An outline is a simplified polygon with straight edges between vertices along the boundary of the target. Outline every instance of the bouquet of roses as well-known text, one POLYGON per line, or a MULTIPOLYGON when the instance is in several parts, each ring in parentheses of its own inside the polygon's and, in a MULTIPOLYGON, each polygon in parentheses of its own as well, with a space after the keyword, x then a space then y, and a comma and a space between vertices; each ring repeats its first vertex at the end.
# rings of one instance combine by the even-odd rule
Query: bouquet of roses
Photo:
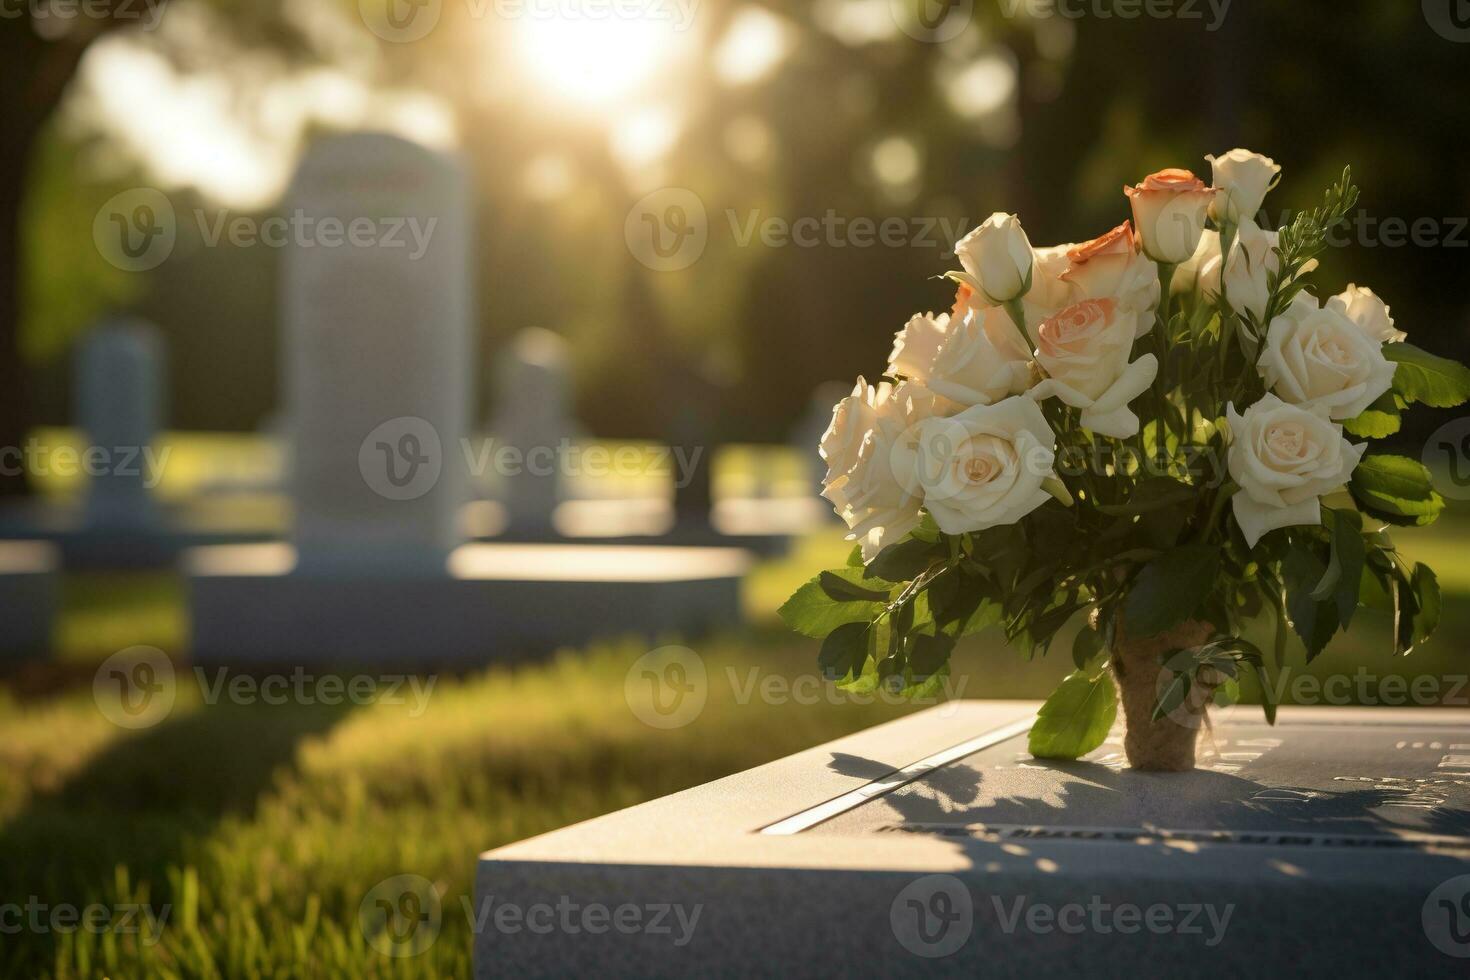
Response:
POLYGON ((819 659, 826 676, 851 691, 883 685, 916 696, 937 691, 958 638, 994 624, 1027 657, 1043 652, 1069 620, 1084 620, 1071 650, 1075 668, 1044 705, 1030 735, 1030 750, 1039 757, 1075 758, 1102 744, 1123 702, 1128 760, 1138 769, 1188 769, 1194 765, 1196 732, 1211 701, 1228 702, 1247 667, 1259 678, 1267 719, 1275 720, 1270 694, 1294 631, 1311 661, 1364 604, 1391 612, 1394 653, 1405 653, 1431 635, 1441 600, 1434 572, 1400 557, 1386 525, 1428 525, 1445 506, 1423 464, 1404 456, 1367 452, 1367 440, 1391 436, 1411 403, 1449 408, 1470 398, 1470 369, 1405 343, 1383 300, 1359 285, 1319 302, 1304 277, 1358 198, 1347 169, 1314 211, 1298 213, 1277 233, 1254 220, 1281 170, 1267 157, 1240 149, 1212 158, 1212 187, 1182 168, 1163 170, 1126 189, 1133 219, 1086 243, 1033 248, 1015 215, 997 213, 958 242, 955 303, 947 315, 917 314, 898 332, 882 383, 859 382, 836 407, 819 449, 828 467, 824 492, 858 542, 846 568, 824 571, 781 607, 789 626, 822 642, 819 659), (1245 637, 1257 619, 1275 626, 1270 657, 1245 637))

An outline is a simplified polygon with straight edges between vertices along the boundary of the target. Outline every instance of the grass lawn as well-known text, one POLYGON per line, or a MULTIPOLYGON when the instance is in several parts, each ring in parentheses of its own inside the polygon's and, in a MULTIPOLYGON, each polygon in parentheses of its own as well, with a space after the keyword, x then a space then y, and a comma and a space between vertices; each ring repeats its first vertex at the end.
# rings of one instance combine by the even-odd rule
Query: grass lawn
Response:
MULTIPOLYGON (((105 656, 136 643, 180 651, 186 624, 177 581, 166 575, 70 578, 56 663, 9 668, 0 684, 0 894, 16 911, 0 908, 0 975, 24 977, 407 977, 469 974, 471 933, 461 900, 470 894, 477 852, 712 779, 913 710, 905 705, 848 702, 814 682, 816 643, 785 635, 772 612, 792 587, 825 565, 840 564, 848 549, 832 534, 805 540, 790 559, 762 567, 749 580, 750 630, 694 644, 707 672, 708 701, 685 727, 662 731, 641 723, 625 700, 625 678, 646 647, 623 643, 570 652, 536 665, 435 678, 426 701, 344 708, 314 704, 209 704, 182 659, 175 708, 160 724, 135 732, 118 727, 101 715, 91 693, 95 668, 105 656), (438 939, 418 957, 390 957, 374 949, 358 924, 359 908, 375 883, 405 873, 432 880, 443 904, 438 939), (96 904, 110 925, 97 931, 68 927, 65 908, 96 904), (129 906, 149 906, 162 925, 121 921, 129 906)), ((1433 643, 1397 662, 1384 653, 1386 626, 1367 613, 1309 672, 1320 677, 1364 665, 1372 675, 1452 677, 1466 673, 1470 580, 1466 526, 1459 522, 1404 536, 1406 550, 1433 563, 1446 587, 1445 623, 1433 643)), ((951 689, 966 697, 1038 697, 1071 668, 1064 637, 1047 659, 1024 664, 990 635, 981 635, 958 653, 951 689)))

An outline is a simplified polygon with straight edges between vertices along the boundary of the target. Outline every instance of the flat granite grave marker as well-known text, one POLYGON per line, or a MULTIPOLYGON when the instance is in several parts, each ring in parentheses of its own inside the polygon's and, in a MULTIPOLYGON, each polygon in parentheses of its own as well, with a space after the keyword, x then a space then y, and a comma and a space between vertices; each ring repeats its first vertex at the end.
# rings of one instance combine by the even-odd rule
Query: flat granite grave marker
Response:
POLYGON ((461 510, 468 497, 469 473, 463 450, 473 395, 471 201, 467 178, 457 160, 394 137, 358 133, 321 140, 302 164, 287 203, 315 226, 409 228, 395 238, 348 239, 337 247, 290 247, 283 252, 282 323, 295 521, 291 543, 194 550, 187 559, 195 660, 227 663, 391 663, 421 667, 488 660, 606 636, 693 632, 729 624, 739 616, 739 582, 748 558, 736 550, 633 548, 609 551, 572 545, 462 544, 461 510))
POLYGON ((1037 704, 1019 702, 952 702, 733 776, 481 855, 475 902, 529 909, 671 908, 697 923, 682 936, 676 930, 498 929, 493 908, 475 937, 477 977, 547 974, 659 977, 680 975, 1253 976, 1280 969, 1308 977, 1451 975, 1470 955, 1470 711, 1445 709, 1283 708, 1274 728, 1252 706, 1220 713, 1199 770, 1181 774, 1136 773, 1125 766, 1118 736, 1076 763, 1035 760, 1025 748, 1037 704))

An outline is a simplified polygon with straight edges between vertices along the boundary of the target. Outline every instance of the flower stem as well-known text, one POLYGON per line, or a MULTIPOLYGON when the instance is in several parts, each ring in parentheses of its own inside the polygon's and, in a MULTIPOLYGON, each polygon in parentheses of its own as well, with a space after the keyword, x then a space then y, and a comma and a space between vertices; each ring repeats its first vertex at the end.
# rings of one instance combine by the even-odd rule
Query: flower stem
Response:
POLYGON ((1032 343, 1026 328, 1023 303, 1019 297, 1005 302, 1003 307, 1016 327, 1025 345, 1025 349, 1029 352, 1033 351, 1032 343))

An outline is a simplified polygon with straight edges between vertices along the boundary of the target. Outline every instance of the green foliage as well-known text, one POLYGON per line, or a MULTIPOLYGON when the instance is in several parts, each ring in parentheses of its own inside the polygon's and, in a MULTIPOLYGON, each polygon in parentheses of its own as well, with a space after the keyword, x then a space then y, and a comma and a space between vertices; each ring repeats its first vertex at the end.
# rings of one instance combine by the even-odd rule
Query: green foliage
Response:
POLYGON ((805 636, 821 639, 844 624, 869 622, 881 612, 888 599, 890 585, 866 578, 862 569, 848 567, 821 573, 792 595, 780 609, 779 614, 789 627, 805 636))
POLYGON ((1036 758, 1077 759, 1101 745, 1115 721, 1117 710, 1117 694, 1109 672, 1103 669, 1094 673, 1078 670, 1067 676, 1043 705, 1029 733, 1028 749, 1036 758))
POLYGON ((1349 482, 1349 489, 1360 510, 1389 523, 1400 525, 1425 525, 1435 522, 1444 507, 1444 499, 1434 488, 1429 471, 1420 462, 1403 456, 1377 454, 1364 456, 1349 482))
POLYGON ((1213 672, 1208 682, 1234 688, 1225 696, 1232 701, 1238 694, 1239 669, 1242 665, 1251 667, 1257 674, 1263 697, 1263 707, 1269 723, 1274 724, 1276 711, 1272 690, 1267 678, 1263 654, 1255 645, 1242 638, 1221 635, 1200 646, 1164 654, 1161 659, 1164 667, 1171 676, 1153 712, 1153 720, 1157 721, 1186 702, 1193 687, 1202 682, 1201 672, 1208 669, 1213 672))
POLYGON ((1439 408, 1457 407, 1470 399, 1470 368, 1457 362, 1428 353, 1408 343, 1384 344, 1382 351, 1387 359, 1396 363, 1392 391, 1407 403, 1420 403, 1439 408))
POLYGON ((1401 406, 1393 392, 1388 392, 1373 402, 1370 406, 1357 416, 1343 422, 1344 430, 1349 434, 1365 438, 1384 438, 1399 431, 1401 424, 1401 406))
POLYGON ((1143 637, 1152 636, 1177 626, 1192 616, 1213 590, 1220 566, 1221 556, 1219 547, 1212 545, 1188 545, 1173 550, 1144 566, 1129 592, 1124 613, 1130 634, 1143 637))
POLYGON ((1269 278, 1271 297, 1263 322, 1268 324, 1275 314, 1287 308, 1293 299, 1307 284, 1301 275, 1308 263, 1319 255, 1326 247, 1328 233, 1346 219, 1358 201, 1359 193, 1351 178, 1351 167, 1344 169, 1338 181, 1326 191, 1322 205, 1312 210, 1297 213, 1287 225, 1280 230, 1276 251, 1280 260, 1278 269, 1269 278))

